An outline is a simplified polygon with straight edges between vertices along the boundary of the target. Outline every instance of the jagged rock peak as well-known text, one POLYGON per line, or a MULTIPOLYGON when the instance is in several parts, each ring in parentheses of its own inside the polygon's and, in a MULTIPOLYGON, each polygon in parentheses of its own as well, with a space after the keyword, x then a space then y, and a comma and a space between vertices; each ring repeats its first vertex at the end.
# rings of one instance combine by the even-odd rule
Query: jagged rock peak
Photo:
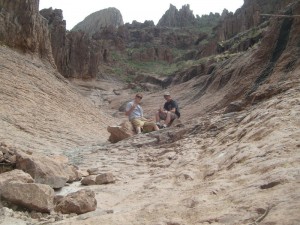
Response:
POLYGON ((173 5, 171 3, 169 8, 158 22, 157 26, 176 27, 182 27, 194 25, 196 21, 196 19, 194 15, 192 10, 190 10, 190 8, 189 4, 182 6, 183 7, 179 10, 177 10, 177 8, 173 5))
POLYGON ((60 9, 54 9, 54 11, 52 7, 51 7, 47 9, 44 9, 40 10, 40 14, 45 18, 48 20, 48 25, 53 23, 54 22, 59 23, 63 21, 64 25, 66 22, 67 21, 63 20, 63 11, 60 9))
POLYGON ((72 30, 75 31, 81 30, 91 35, 101 30, 101 28, 106 27, 111 27, 109 26, 116 27, 116 28, 124 24, 122 16, 119 10, 113 7, 108 8, 98 11, 93 13, 88 16, 81 22, 76 25, 72 30))

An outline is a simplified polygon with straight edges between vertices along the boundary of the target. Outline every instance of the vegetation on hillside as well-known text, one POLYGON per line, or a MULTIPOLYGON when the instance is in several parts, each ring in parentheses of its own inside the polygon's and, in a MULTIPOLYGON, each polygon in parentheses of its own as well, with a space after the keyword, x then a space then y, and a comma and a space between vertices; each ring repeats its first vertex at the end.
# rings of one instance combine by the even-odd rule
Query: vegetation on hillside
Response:
POLYGON ((207 33, 210 37, 212 33, 212 29, 217 26, 220 21, 221 17, 219 13, 211 13, 208 15, 202 15, 200 18, 199 15, 196 16, 197 24, 198 29, 202 32, 207 33))

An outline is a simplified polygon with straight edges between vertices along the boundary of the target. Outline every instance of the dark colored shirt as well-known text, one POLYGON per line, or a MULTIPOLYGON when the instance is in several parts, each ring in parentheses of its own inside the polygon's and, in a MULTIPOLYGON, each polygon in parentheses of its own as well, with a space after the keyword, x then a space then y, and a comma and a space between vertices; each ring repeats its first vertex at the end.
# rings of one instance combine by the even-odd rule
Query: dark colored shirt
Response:
POLYGON ((164 107, 165 110, 170 111, 175 108, 175 113, 179 119, 180 115, 180 114, 178 105, 176 101, 172 99, 171 101, 167 102, 165 102, 164 107))

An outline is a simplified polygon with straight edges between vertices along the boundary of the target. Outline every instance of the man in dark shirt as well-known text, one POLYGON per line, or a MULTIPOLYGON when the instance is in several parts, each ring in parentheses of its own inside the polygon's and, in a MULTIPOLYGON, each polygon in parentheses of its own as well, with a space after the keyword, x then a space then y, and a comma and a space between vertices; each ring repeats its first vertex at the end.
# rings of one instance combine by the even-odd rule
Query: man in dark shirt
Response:
POLYGON ((171 98, 171 96, 169 92, 164 93, 164 95, 166 101, 163 108, 161 108, 157 111, 155 116, 156 118, 156 124, 160 127, 164 127, 164 128, 171 125, 171 124, 175 119, 180 117, 180 114, 177 102, 171 98), (165 121, 162 124, 161 122, 160 124, 161 120, 165 121))

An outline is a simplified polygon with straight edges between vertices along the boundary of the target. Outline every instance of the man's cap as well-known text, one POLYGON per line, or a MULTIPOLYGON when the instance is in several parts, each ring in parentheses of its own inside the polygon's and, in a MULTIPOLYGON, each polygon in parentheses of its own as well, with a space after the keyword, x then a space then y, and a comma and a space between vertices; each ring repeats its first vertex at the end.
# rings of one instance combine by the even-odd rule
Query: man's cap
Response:
POLYGON ((166 92, 165 91, 164 96, 170 96, 170 92, 166 92))

